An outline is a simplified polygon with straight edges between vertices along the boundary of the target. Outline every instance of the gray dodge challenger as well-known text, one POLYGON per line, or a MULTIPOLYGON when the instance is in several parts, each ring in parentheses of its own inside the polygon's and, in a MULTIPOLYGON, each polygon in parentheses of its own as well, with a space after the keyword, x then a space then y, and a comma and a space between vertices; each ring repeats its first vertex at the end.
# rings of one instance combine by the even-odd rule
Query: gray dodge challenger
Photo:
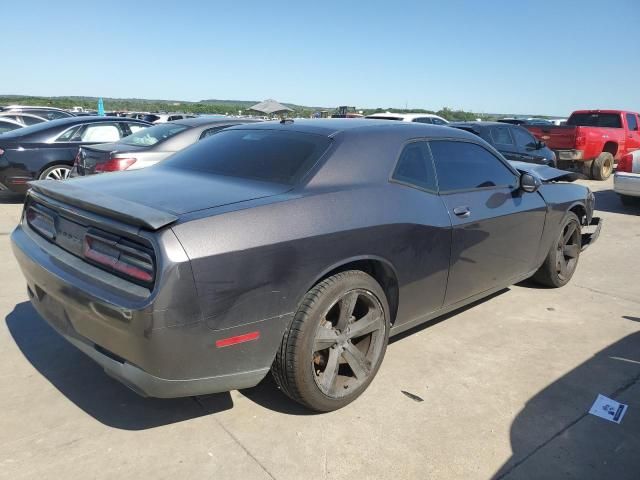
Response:
POLYGON ((255 386, 270 372, 286 395, 316 411, 331 411, 352 402, 368 387, 382 363, 389 337, 528 278, 550 287, 562 287, 573 277, 581 252, 596 239, 602 222, 593 216, 594 196, 588 188, 566 181, 568 173, 543 165, 510 163, 477 135, 449 127, 355 119, 268 122, 231 127, 180 152, 164 162, 144 170, 104 174, 62 182, 38 181, 31 184, 20 223, 12 235, 13 250, 27 281, 28 294, 35 308, 58 332, 102 366, 106 372, 143 396, 173 397, 205 394, 255 386))

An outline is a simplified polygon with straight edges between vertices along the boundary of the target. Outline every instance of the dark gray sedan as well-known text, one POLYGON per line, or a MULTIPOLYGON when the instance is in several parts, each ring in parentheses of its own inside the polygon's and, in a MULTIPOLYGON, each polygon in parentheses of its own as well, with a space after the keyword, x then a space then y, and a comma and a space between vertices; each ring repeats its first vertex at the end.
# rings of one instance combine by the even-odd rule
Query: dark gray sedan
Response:
POLYGON ((178 151, 230 126, 260 121, 231 117, 217 116, 210 117, 187 118, 180 120, 159 124, 143 130, 138 131, 114 143, 106 143, 81 148, 70 176, 84 176, 99 173, 146 168, 163 160, 178 151))
POLYGON ((95 176, 63 182, 35 182, 26 199, 23 219, 12 235, 14 253, 27 280, 28 295, 36 309, 61 334, 128 387, 146 396, 171 397, 203 394, 255 386, 270 370, 285 393, 313 410, 327 411, 344 406, 364 392, 382 363, 389 336, 456 309, 529 277, 549 287, 563 287, 575 272, 582 250, 596 239, 601 222, 593 217, 594 197, 587 187, 560 181, 567 173, 545 166, 508 162, 480 137, 458 129, 410 123, 350 119, 270 122, 232 127, 207 138, 144 171, 95 176))

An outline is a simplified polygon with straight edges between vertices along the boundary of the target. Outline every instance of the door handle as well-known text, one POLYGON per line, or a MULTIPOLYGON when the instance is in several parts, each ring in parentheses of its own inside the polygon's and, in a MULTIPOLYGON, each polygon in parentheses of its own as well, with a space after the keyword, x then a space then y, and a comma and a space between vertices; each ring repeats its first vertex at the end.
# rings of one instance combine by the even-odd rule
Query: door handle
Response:
POLYGON ((460 207, 456 207, 453 209, 453 213, 457 216, 462 218, 466 218, 470 216, 471 212, 468 206, 458 206, 460 207))

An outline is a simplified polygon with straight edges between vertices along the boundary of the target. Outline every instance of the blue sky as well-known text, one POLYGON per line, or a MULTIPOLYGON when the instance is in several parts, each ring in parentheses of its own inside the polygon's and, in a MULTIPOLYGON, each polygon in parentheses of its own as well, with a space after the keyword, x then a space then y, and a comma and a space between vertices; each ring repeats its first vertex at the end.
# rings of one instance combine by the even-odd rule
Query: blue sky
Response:
POLYGON ((99 1, 34 1, 4 2, 1 8, 3 46, 0 55, 0 94, 67 95, 193 100, 210 98, 252 100, 270 99, 315 106, 400 107, 437 109, 443 106, 480 112, 565 115, 575 108, 622 108, 640 111, 640 0, 434 1, 378 0, 358 1, 251 1, 203 2, 185 0, 99 1))

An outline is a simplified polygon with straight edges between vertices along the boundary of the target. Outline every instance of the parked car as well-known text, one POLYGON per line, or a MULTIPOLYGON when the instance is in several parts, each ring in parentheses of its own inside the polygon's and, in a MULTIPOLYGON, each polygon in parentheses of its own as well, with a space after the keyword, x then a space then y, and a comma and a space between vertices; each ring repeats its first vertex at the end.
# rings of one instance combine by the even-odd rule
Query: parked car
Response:
POLYGON ((0 118, 0 134, 4 134, 4 133, 13 131, 19 129, 23 127, 23 125, 16 121, 9 118, 0 118))
POLYGON ((551 125, 553 124, 550 120, 538 118, 530 117, 532 118, 510 118, 508 117, 497 120, 497 122, 510 124, 517 125, 551 125))
POLYGON ((448 121, 438 115, 421 113, 393 113, 388 112, 384 113, 377 113, 366 116, 367 119, 388 120, 392 120, 408 122, 413 122, 430 124, 441 125, 445 125, 449 123, 448 121))
POLYGON ((582 249, 596 240, 600 223, 593 215, 594 196, 586 186, 556 182, 567 173, 546 166, 509 162, 481 138, 462 130, 425 125, 354 119, 264 122, 228 128, 145 170, 88 177, 61 182, 34 182, 26 200, 23 219, 12 235, 13 250, 27 281, 27 292, 36 310, 65 337, 134 391, 153 397, 189 396, 255 386, 271 370, 282 391, 313 410, 327 411, 342 407, 360 395, 372 381, 384 357, 389 337, 530 277, 550 287, 564 286, 575 272, 582 249), (586 233, 582 226, 591 225, 594 232, 586 233))
POLYGON ((195 118, 195 115, 183 114, 147 114, 142 117, 143 120, 156 124, 159 123, 163 123, 177 120, 181 120, 187 118, 195 118))
POLYGON ((229 117, 222 117, 212 118, 202 117, 174 121, 167 123, 157 124, 126 137, 117 142, 81 147, 70 176, 83 176, 98 173, 145 168, 165 159, 176 152, 230 126, 253 122, 257 120, 244 119, 229 117))
POLYGON ((623 204, 628 205, 640 205, 640 149, 623 156, 618 163, 614 177, 614 190, 620 197, 623 204))
POLYGON ((67 178, 80 146, 117 140, 151 124, 139 120, 104 117, 91 117, 83 116, 53 120, 6 133, 0 136, 0 189, 22 194, 27 191, 29 181, 36 179, 50 179, 59 180, 67 178))
POLYGON ((9 119, 21 124, 23 126, 28 126, 33 125, 44 122, 49 120, 42 117, 35 115, 27 113, 7 112, 0 112, 0 119, 9 119))
POLYGON ((50 107, 32 106, 10 105, 11 106, 0 107, 0 111, 4 112, 21 113, 27 113, 41 117, 50 120, 65 118, 74 116, 73 114, 64 110, 58 108, 50 107))
POLYGON ((447 124, 448 126, 468 131, 479 136, 489 143, 505 157, 509 160, 547 165, 556 167, 556 158, 554 152, 547 147, 542 141, 536 140, 530 132, 521 126, 515 124, 495 122, 455 122, 447 124))
POLYGON ((637 113, 618 110, 580 110, 572 113, 564 126, 544 126, 528 125, 524 126, 538 139, 543 140, 556 153, 559 167, 564 168, 572 167, 581 169, 585 175, 597 180, 605 180, 612 174, 615 162, 631 151, 640 149, 640 133, 639 128, 640 120, 637 113))

